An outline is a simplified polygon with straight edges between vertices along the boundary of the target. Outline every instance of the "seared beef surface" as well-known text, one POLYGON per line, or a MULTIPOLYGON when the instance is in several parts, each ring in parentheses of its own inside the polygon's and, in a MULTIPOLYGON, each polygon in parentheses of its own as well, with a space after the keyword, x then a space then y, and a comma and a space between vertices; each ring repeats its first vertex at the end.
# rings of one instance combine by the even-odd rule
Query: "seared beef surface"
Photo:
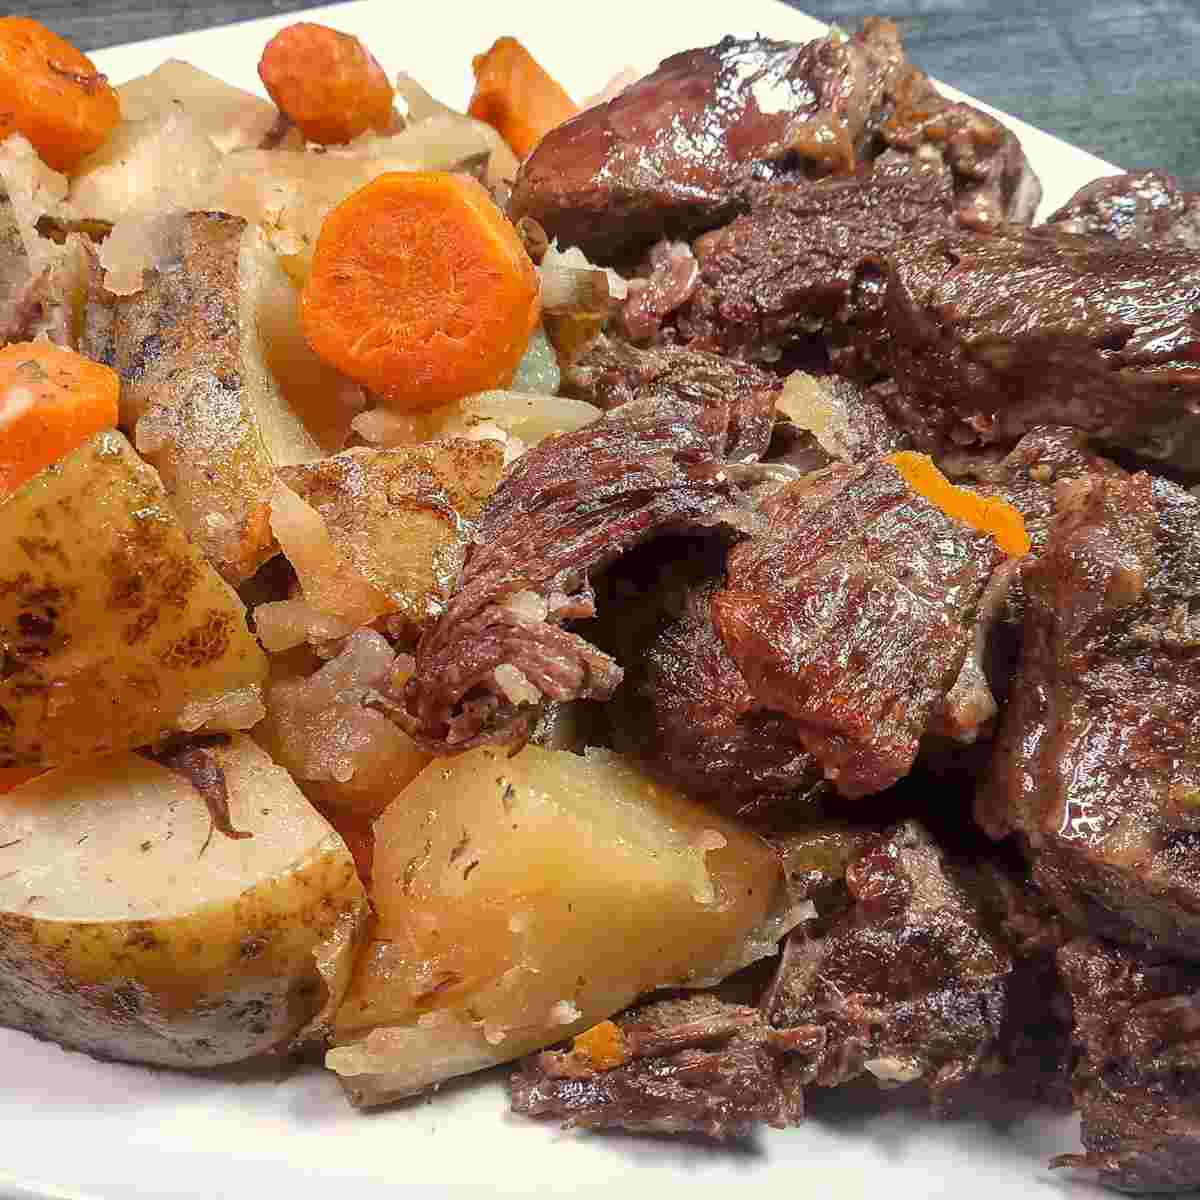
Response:
POLYGON ((856 467, 836 465, 781 488, 761 503, 768 529, 736 547, 729 556, 727 587, 712 600, 718 632, 759 705, 795 718, 803 727, 801 738, 839 792, 852 798, 884 789, 909 772, 923 734, 960 673, 972 636, 976 610, 993 571, 1005 559, 994 540, 949 517, 910 488, 893 465, 879 459, 856 467))
POLYGON ((634 723, 641 722, 641 753, 658 773, 696 797, 733 814, 749 815, 768 802, 782 803, 791 793, 809 791, 821 778, 820 766, 804 746, 799 723, 789 716, 761 709, 714 627, 710 604, 719 584, 712 582, 689 591, 682 615, 662 627, 638 657, 626 685, 639 693, 629 700, 634 723))
MULTIPOLYGON (((1001 938, 988 929, 977 898, 921 826, 907 821, 883 833, 848 832, 819 847, 836 873, 839 857, 851 859, 844 869, 849 905, 815 938, 798 929, 789 938, 775 979, 762 1004, 771 1024, 779 1028, 812 1025, 825 1029, 824 1044, 808 1061, 805 1081, 835 1087, 869 1071, 884 1087, 922 1080, 936 1105, 950 1088, 977 1073, 995 1050, 1005 1016, 1006 990, 1014 963, 1001 938)), ((803 858, 793 855, 791 877, 803 858)), ((815 846, 809 839, 804 854, 813 855, 815 846)))
POLYGON ((1137 242, 1162 239, 1200 250, 1200 197, 1183 191, 1177 179, 1163 171, 1147 170, 1100 178, 1080 188, 1067 203, 1049 217, 1047 223, 1067 233, 1096 235, 1137 242))
POLYGON ((902 238, 952 223, 953 196, 949 174, 919 159, 904 159, 862 168, 857 174, 827 178, 805 186, 777 184, 757 186, 750 194, 751 212, 697 239, 693 247, 701 276, 691 300, 674 315, 675 335, 687 345, 748 358, 781 353, 791 340, 815 331, 826 332, 844 318, 850 288, 861 260, 872 255, 883 256, 902 238))
POLYGON ((770 442, 780 381, 755 367, 711 354, 670 346, 646 350, 602 334, 563 372, 562 393, 610 410, 633 400, 667 400, 705 410, 714 410, 728 431, 722 453, 732 461, 761 457, 770 442))
POLYGON ((1140 474, 1130 477, 1086 476, 1059 486, 1059 512, 1044 549, 1025 577, 1027 598, 1020 668, 998 738, 992 769, 983 776, 976 806, 977 820, 994 838, 1018 832, 1032 859, 1035 881, 1080 928, 1180 956, 1200 957, 1200 638, 1195 621, 1200 592, 1200 499, 1163 480, 1140 474))
POLYGON ((890 108, 887 98, 905 61, 894 24, 874 18, 848 41, 833 35, 802 45, 765 39, 725 39, 717 45, 676 54, 612 100, 589 109, 549 133, 520 168, 509 209, 514 218, 529 215, 564 244, 580 245, 594 261, 635 254, 658 239, 693 233, 728 219, 743 205, 742 191, 751 181, 852 171, 890 108))
POLYGON ((560 627, 595 614, 589 578, 629 549, 664 532, 752 519, 723 456, 736 416, 729 405, 699 409, 689 403, 660 399, 627 403, 586 428, 544 441, 516 462, 482 512, 461 578, 443 616, 418 644, 415 671, 405 689, 405 706, 393 714, 416 738, 439 753, 456 752, 484 742, 524 739, 537 715, 537 700, 609 699, 622 677, 618 664, 579 635, 560 627))
POLYGON ((549 1051, 529 1057, 511 1079, 513 1111, 560 1120, 569 1126, 615 1128, 644 1133, 693 1133, 719 1138, 742 1136, 759 1123, 781 1128, 799 1123, 804 1111, 798 1061, 790 1056, 818 1031, 772 1031, 757 1009, 725 1002, 702 993, 634 1008, 616 1019, 617 1031, 608 1059, 598 1064, 581 1051, 549 1051))
POLYGON ((885 298, 877 304, 877 266, 862 267, 865 290, 857 317, 863 329, 860 348, 894 373, 893 414, 923 448, 934 454, 974 447, 1009 446, 1036 425, 1057 424, 1078 428, 1103 442, 1193 473, 1200 467, 1200 257, 1182 248, 1011 227, 987 236, 943 231, 906 242, 888 257, 885 298))
POLYGON ((1200 1187, 1200 968, 1178 964, 1147 964, 1126 952, 1093 940, 1071 942, 1059 952, 1058 962, 1073 1001, 1076 1062, 1072 1080, 1075 1102, 1082 1112, 1082 1136, 1086 1154, 1060 1156, 1053 1165, 1086 1168, 1098 1172, 1101 1182, 1125 1192, 1189 1192, 1200 1187))

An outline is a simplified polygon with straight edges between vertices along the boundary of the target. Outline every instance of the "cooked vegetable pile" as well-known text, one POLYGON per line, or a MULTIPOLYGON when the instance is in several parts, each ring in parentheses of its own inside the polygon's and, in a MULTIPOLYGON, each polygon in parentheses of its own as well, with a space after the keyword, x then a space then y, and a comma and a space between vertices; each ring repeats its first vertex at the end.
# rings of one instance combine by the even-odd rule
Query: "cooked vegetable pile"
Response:
POLYGON ((0 17, 0 836, 0 1023, 106 1058, 192 1069, 270 1055, 322 1060, 357 1106, 377 1106, 509 1061, 514 1111, 590 1127, 729 1138, 794 1125, 832 1089, 854 1084, 863 1103, 922 1102, 938 1117, 1006 1104, 1080 1109, 1084 1152, 1055 1160, 1129 1192, 1200 1187, 1200 196, 1157 171, 1098 180, 1037 226, 1040 185, 1013 133, 987 114, 939 95, 882 18, 803 44, 726 37, 577 105, 519 41, 505 36, 469 63, 476 86, 466 115, 452 111, 341 31, 297 22, 270 39, 258 68, 269 102, 178 61, 114 88, 87 58, 30 19, 0 17))

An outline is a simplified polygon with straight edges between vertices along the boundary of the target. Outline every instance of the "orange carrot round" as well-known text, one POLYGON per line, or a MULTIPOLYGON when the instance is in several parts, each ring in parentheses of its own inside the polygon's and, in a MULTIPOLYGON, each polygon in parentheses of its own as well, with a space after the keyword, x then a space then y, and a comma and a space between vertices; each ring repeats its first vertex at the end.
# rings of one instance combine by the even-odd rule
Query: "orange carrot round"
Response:
POLYGON ((0 141, 15 131, 26 137, 46 164, 58 171, 67 172, 104 142, 121 117, 118 96, 89 58, 41 24, 29 18, 5 17, 0 18, 0 141))
POLYGON ((992 536, 1001 549, 1011 556, 1020 556, 1028 553, 1032 545, 1020 512, 1003 499, 983 496, 973 490, 951 484, 928 456, 908 451, 891 454, 888 459, 912 489, 929 500, 949 516, 992 536))
POLYGON ((285 27, 267 43, 258 66, 259 76, 272 100, 310 142, 334 144, 349 142, 368 130, 387 131, 393 122, 393 89, 383 68, 356 37, 319 24, 300 22, 285 27))
POLYGON ((546 71, 516 38, 502 37, 485 53, 474 57, 472 64, 476 85, 468 110, 469 115, 494 127, 520 159, 526 157, 548 131, 578 113, 579 109, 558 82, 546 71))
POLYGON ((386 173, 349 197, 330 213, 321 228, 308 281, 302 295, 302 321, 307 340, 316 353, 396 409, 426 409, 509 382, 541 313, 537 274, 515 230, 479 183, 466 175, 434 173, 386 173))
POLYGON ((8 494, 99 431, 116 426, 120 380, 113 370, 70 351, 45 343, 13 343, 0 350, 0 495, 8 494))

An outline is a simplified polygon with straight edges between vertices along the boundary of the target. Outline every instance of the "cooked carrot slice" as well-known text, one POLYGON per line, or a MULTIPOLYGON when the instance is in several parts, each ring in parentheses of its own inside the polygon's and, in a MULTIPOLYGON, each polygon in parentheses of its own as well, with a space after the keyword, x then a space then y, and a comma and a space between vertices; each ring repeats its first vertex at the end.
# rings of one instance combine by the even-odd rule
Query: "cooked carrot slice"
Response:
POLYGON ((325 144, 347 143, 370 129, 386 132, 393 122, 393 89, 383 68, 356 37, 319 24, 300 22, 285 27, 267 43, 258 66, 259 76, 275 105, 295 124, 309 141, 325 144))
POLYGON ((113 370, 72 352, 46 343, 13 343, 0 350, 0 495, 8 494, 97 432, 117 424, 119 378, 113 370))
POLYGON ((386 173, 349 197, 330 213, 321 228, 308 281, 301 296, 304 333, 316 353, 395 408, 424 409, 509 383, 538 319, 540 306, 537 274, 515 230, 479 183, 465 175, 434 173, 386 173))
POLYGON ((950 516, 992 536, 1000 547, 1011 556, 1020 556, 1029 552, 1031 544, 1021 513, 1003 499, 983 496, 972 490, 952 485, 927 455, 905 451, 890 455, 888 459, 898 470, 910 487, 950 516))
POLYGON ((547 132, 581 111, 562 87, 542 67, 519 41, 511 37, 502 37, 485 53, 474 57, 472 64, 476 85, 468 110, 468 114, 494 127, 520 158, 527 156, 547 132))
POLYGON ((26 137, 41 157, 53 169, 66 172, 103 143, 120 118, 118 95, 88 57, 38 22, 26 17, 0 17, 0 141, 15 131, 26 137))
POLYGON ((6 793, 44 773, 45 768, 15 768, 0 768, 0 794, 6 793))

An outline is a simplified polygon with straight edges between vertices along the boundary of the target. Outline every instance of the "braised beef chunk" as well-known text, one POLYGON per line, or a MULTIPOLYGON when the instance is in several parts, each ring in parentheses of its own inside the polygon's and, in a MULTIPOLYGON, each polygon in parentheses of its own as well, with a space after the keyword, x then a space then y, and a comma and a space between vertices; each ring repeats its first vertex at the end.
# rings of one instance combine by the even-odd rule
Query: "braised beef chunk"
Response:
POLYGON ((1123 1192, 1190 1192, 1200 1187, 1200 969, 1193 965, 1144 963, 1125 951, 1091 940, 1072 941, 1059 952, 1058 963, 1073 1000, 1076 1061, 1072 1079, 1075 1102, 1082 1114, 1082 1138, 1086 1153, 1059 1156, 1051 1165, 1084 1168, 1098 1172, 1100 1181, 1123 1192))
POLYGON ((635 253, 663 237, 676 238, 715 226, 743 208, 742 191, 750 181, 850 171, 873 140, 878 125, 891 107, 885 100, 905 59, 894 24, 874 18, 849 40, 834 34, 804 45, 757 38, 741 40, 728 37, 716 45, 673 55, 653 72, 615 97, 551 131, 522 165, 509 207, 513 217, 531 216, 563 244, 579 245, 597 262, 635 253))
POLYGON ((1102 177, 1080 188, 1068 202, 1049 217, 1047 223, 1067 233, 1095 235, 1138 242, 1164 239, 1200 250, 1200 198, 1185 193, 1173 176, 1156 169, 1102 177))
POLYGON ((716 355, 674 347, 642 349, 601 334, 563 374, 562 393, 585 400, 607 411, 633 400, 651 401, 666 400, 713 412, 728 430, 723 452, 733 462, 761 456, 769 444, 780 381, 748 364, 735 362, 716 355))
POLYGON ((1042 554, 1025 575, 1027 599, 1020 668, 997 740, 992 769, 983 776, 976 804, 976 819, 993 838, 1016 832, 1032 860, 1034 878, 1059 908, 1083 929, 1186 957, 1200 957, 1200 823, 1195 819, 1200 786, 1200 639, 1196 623, 1200 592, 1200 499, 1163 480, 1140 474, 1130 477, 1085 476, 1060 485, 1058 514, 1042 554))
POLYGON ((415 671, 405 689, 405 706, 392 715, 423 744, 445 754, 490 741, 519 740, 526 736, 542 700, 609 699, 623 675, 614 661, 561 623, 593 616, 595 603, 588 578, 631 548, 663 532, 751 519, 722 453, 730 438, 731 411, 665 400, 628 403, 586 428, 542 442, 515 463, 481 514, 461 579, 443 615, 418 644, 415 671))
POLYGON ((817 1031, 770 1030, 758 1010, 699 993, 684 998, 663 1000, 624 1013, 611 1025, 603 1026, 576 1040, 575 1050, 542 1052, 527 1059, 511 1079, 512 1107, 517 1113, 560 1120, 569 1126, 615 1128, 644 1133, 693 1133, 722 1139, 742 1136, 759 1124, 782 1128, 800 1123, 803 1113, 802 1091, 792 1057, 793 1048, 807 1048, 806 1036, 817 1031))
POLYGON ((1033 218, 1041 198, 1041 185, 1026 159, 1015 134, 995 118, 963 102, 951 101, 938 93, 926 75, 911 68, 898 77, 893 113, 881 128, 882 139, 892 151, 924 158, 948 166, 954 178, 956 219, 965 228, 978 231, 992 230, 1004 223, 1026 224, 1033 218))
POLYGON ((692 346, 745 357, 779 356, 796 337, 828 329, 843 319, 856 268, 866 256, 884 256, 897 242, 917 232, 952 223, 953 197, 949 177, 931 164, 925 166, 918 161, 866 166, 854 175, 827 178, 802 187, 783 184, 757 186, 751 193, 751 212, 695 240, 694 251, 699 267, 699 282, 691 299, 674 316, 677 338, 692 346))
POLYGON ((777 1029, 813 1025, 825 1030, 823 1045, 807 1059, 804 1081, 835 1087, 868 1071, 884 1088, 923 1080, 936 1106, 948 1090, 983 1069, 996 1048, 1005 1013, 1007 983, 1014 964, 1001 939, 986 929, 979 904, 921 825, 907 821, 883 833, 862 836, 844 876, 852 904, 817 938, 798 931, 789 936, 776 978, 762 1004, 770 1022, 777 1029))
POLYGON ((713 599, 713 616, 722 638, 758 704, 800 721, 803 743, 841 794, 853 797, 884 789, 908 772, 932 718, 959 675, 971 638, 975 612, 992 572, 1005 559, 993 539, 955 521, 911 489, 892 464, 879 459, 856 467, 836 465, 781 488, 762 502, 768 528, 735 548, 729 556, 727 588, 713 599))
POLYGON ((1200 468, 1200 256, 1181 248, 1010 227, 988 236, 941 232, 910 240, 889 255, 884 304, 872 310, 867 292, 859 315, 869 353, 879 352, 878 320, 886 331, 887 363, 899 388, 891 400, 895 416, 931 454, 972 447, 1009 446, 1036 425, 1057 424, 1078 428, 1100 441, 1193 473, 1200 468))
POLYGON ((634 721, 641 724, 640 752, 656 771, 687 792, 732 814, 751 815, 763 804, 777 804, 792 793, 809 791, 822 777, 815 759, 804 747, 795 719, 759 707, 713 625, 710 603, 718 585, 712 582, 689 592, 682 615, 663 626, 631 667, 631 677, 625 686, 638 692, 630 701, 634 721))

